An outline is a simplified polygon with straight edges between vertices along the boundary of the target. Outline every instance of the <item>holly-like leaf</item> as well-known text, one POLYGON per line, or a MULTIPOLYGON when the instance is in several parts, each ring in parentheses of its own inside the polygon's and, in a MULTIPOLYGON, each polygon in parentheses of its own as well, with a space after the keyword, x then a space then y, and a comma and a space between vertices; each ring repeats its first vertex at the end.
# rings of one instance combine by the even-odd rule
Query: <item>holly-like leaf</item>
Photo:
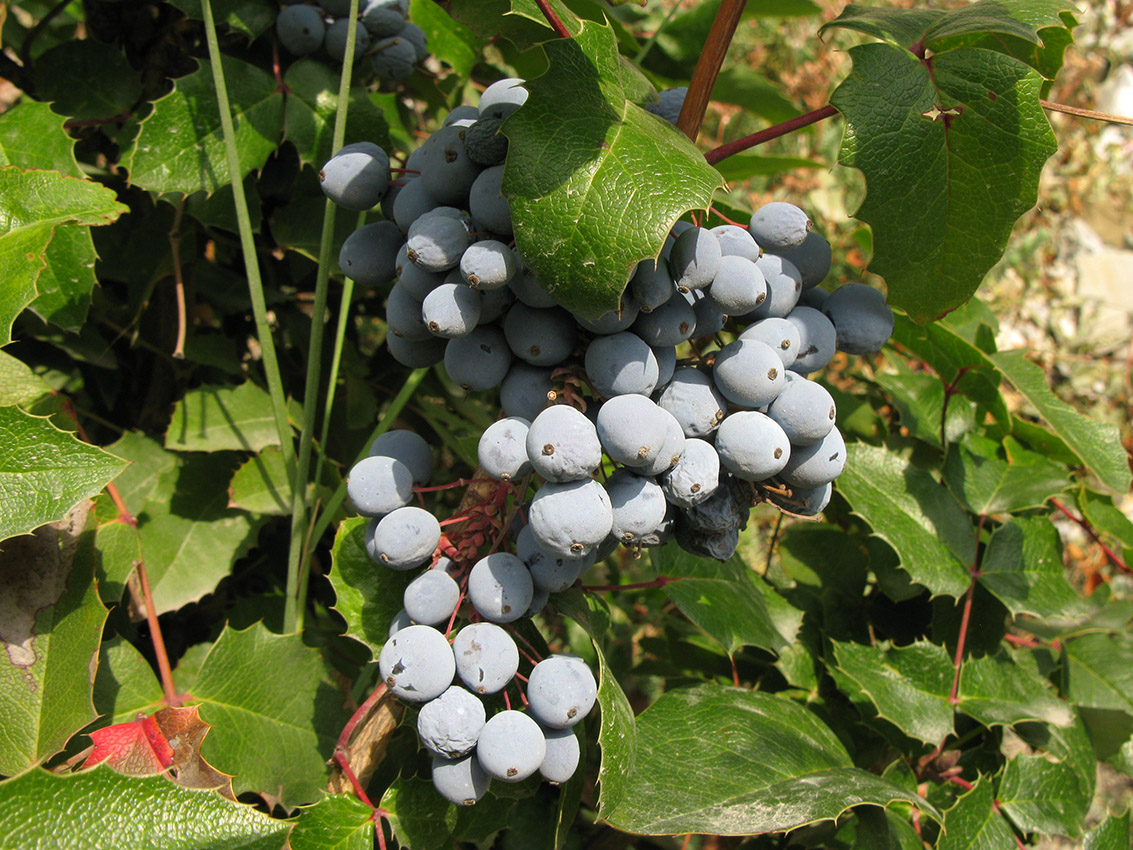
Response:
POLYGON ((439 794, 429 780, 416 777, 403 777, 398 778, 383 794, 380 806, 390 813, 389 822, 391 830, 401 845, 419 850, 435 850, 452 844, 452 830, 446 819, 452 805, 439 794))
POLYGON ((1119 430, 1115 425, 1099 421, 1082 414, 1053 394, 1049 387, 1043 370, 1029 361, 1024 350, 993 353, 990 358, 1008 381, 1021 393, 1058 436, 1062 438, 1104 484, 1119 493, 1128 492, 1131 482, 1131 475, 1125 451, 1122 447, 1119 430))
POLYGON ((478 60, 483 42, 470 29, 448 14, 433 0, 411 0, 409 19, 426 33, 430 52, 440 61, 450 66, 458 77, 470 77, 472 68, 478 60))
POLYGON ((93 770, 67 774, 56 774, 37 769, 0 784, 0 850, 22 850, 29 847, 89 847, 94 843, 119 850, 148 850, 157 846, 167 850, 283 850, 291 822, 275 820, 251 807, 228 800, 213 791, 183 788, 163 776, 139 778, 121 775, 104 766, 93 770))
POLYGON ((1049 728, 1050 739, 1046 754, 1020 755, 1009 761, 1004 769, 997 796, 1001 809, 1022 831, 1075 837, 1081 834, 1084 819, 1094 794, 1096 782, 1096 764, 1094 752, 1083 724, 1078 721, 1067 729, 1049 728))
POLYGON ((874 534, 890 544, 913 580, 929 589, 933 595, 959 596, 966 591, 969 581, 968 567, 975 553, 975 536, 968 515, 947 490, 922 469, 907 459, 885 449, 851 442, 847 447, 847 465, 837 485, 854 510, 870 524, 874 534))
POLYGON ((286 807, 317 800, 328 779, 327 762, 339 733, 348 718, 342 697, 330 683, 327 669, 318 651, 304 645, 301 635, 273 635, 260 623, 240 632, 227 627, 205 658, 191 695, 199 701, 202 717, 213 727, 202 747, 202 755, 218 769, 233 775, 234 792, 267 791, 278 795, 286 807))
MULTIPOLYGON (((216 0, 211 4, 214 18, 218 25, 224 25, 252 40, 274 25, 279 10, 270 0, 216 0)), ((171 4, 179 9, 192 19, 203 20, 201 0, 170 0, 171 4)))
POLYGON ((601 750, 601 762, 598 775, 600 785, 599 814, 604 819, 630 796, 631 777, 638 768, 638 760, 641 753, 635 718, 627 697, 611 671, 605 656, 604 644, 609 630, 609 612, 604 602, 593 594, 585 594, 573 588, 555 596, 554 603, 559 612, 577 622, 589 635, 595 647, 599 664, 598 702, 601 716, 601 722, 598 739, 601 750))
POLYGON ((30 404, 42 398, 50 392, 51 388, 43 379, 36 375, 28 365, 4 351, 0 351, 0 407, 5 407, 30 404))
POLYGON ((325 796, 312 806, 301 809, 290 837, 289 850, 372 850, 374 839, 373 810, 352 794, 335 794, 325 796))
POLYGON ((940 850, 1007 850, 1014 845, 1014 836, 1008 824, 995 808, 994 790, 990 781, 980 778, 969 792, 960 797, 952 808, 945 812, 944 823, 945 832, 938 846, 940 850))
MULTIPOLYGON (((896 318, 892 340, 910 351, 918 358, 933 368, 944 382, 991 414, 1000 425, 1010 428, 1011 416, 1000 392, 1001 376, 996 367, 984 352, 942 321, 921 327, 899 313, 896 318)), ((969 304, 979 303, 971 300, 969 304)))
POLYGON ((1065 644, 1067 687, 1068 696, 1080 705, 1093 708, 1117 710, 1133 715, 1133 639, 1128 632, 1096 632, 1078 637, 1065 644))
POLYGON ((656 256, 676 219, 690 209, 708 207, 713 191, 723 182, 689 140, 674 128, 628 100, 619 80, 617 43, 611 28, 584 21, 577 37, 552 41, 544 46, 551 66, 547 73, 526 84, 531 97, 502 127, 510 142, 502 189, 510 204, 518 249, 543 285, 561 305, 591 319, 618 307, 620 295, 639 261, 656 256))
POLYGON ((332 607, 345 619, 347 625, 346 634, 369 647, 375 660, 386 640, 391 622, 402 607, 402 599, 405 588, 414 576, 411 572, 393 570, 375 565, 366 552, 365 535, 370 519, 363 517, 345 519, 339 526, 331 552, 332 566, 328 577, 338 599, 332 607))
MULTIPOLYGON (((339 73, 321 62, 310 59, 302 59, 289 66, 283 81, 289 90, 284 115, 284 137, 295 145, 301 162, 319 169, 333 154, 332 141, 336 112, 338 107, 339 73)), ((363 141, 371 142, 386 150, 390 149, 388 127, 383 114, 369 99, 365 88, 358 87, 351 89, 348 117, 345 132, 345 144, 363 141)))
POLYGON ((133 719, 139 714, 148 714, 157 710, 164 698, 162 688, 150 664, 134 646, 117 635, 102 644, 93 691, 94 710, 113 725, 133 719))
MULTIPOLYGON (((451 15, 482 39, 490 39, 498 36, 508 39, 521 49, 553 39, 559 38, 533 0, 451 0, 451 15)), ((550 6, 572 34, 577 32, 580 24, 574 13, 560 0, 550 0, 550 6)))
POLYGON ((835 665, 831 671, 842 690, 852 698, 860 694, 865 696, 881 716, 893 723, 906 735, 926 743, 935 744, 953 731, 953 709, 948 700, 954 673, 953 666, 946 649, 926 642, 919 642, 905 647, 866 646, 850 643, 833 643, 835 665))
POLYGON ((0 714, 6 719, 0 732, 0 774, 18 774, 62 749, 70 736, 96 718, 92 701, 93 675, 107 611, 100 602, 94 582, 93 535, 83 534, 90 512, 90 502, 83 502, 72 510, 64 520, 38 529, 36 533, 5 541, 0 556, 0 676, 0 714))
POLYGON ((792 642, 795 633, 782 634, 770 614, 766 597, 775 593, 763 580, 753 576, 741 558, 735 557, 723 563, 689 554, 673 543, 649 553, 656 574, 681 580, 665 585, 664 592, 690 620, 719 642, 730 656, 744 646, 756 646, 777 652, 792 642))
POLYGON ((119 48, 88 38, 63 42, 38 57, 35 68, 37 96, 50 103, 57 113, 79 120, 113 118, 129 110, 142 95, 141 75, 135 71, 119 48))
POLYGON ((74 139, 69 136, 64 127, 65 118, 54 112, 48 104, 26 98, 0 115, 0 166, 12 165, 23 169, 48 170, 58 171, 65 176, 83 179, 85 175, 74 156, 74 139))
POLYGON ((32 416, 15 407, 1 407, 0 413, 0 541, 17 534, 25 534, 45 523, 63 519, 75 504, 96 494, 125 467, 125 463, 102 449, 80 441, 71 434, 58 429, 45 417, 32 416))
POLYGON ((852 766, 851 759, 833 732, 801 705, 769 694, 715 685, 705 685, 668 691, 638 717, 639 752, 637 765, 629 776, 622 801, 606 818, 617 829, 642 834, 702 833, 738 836, 782 830, 837 817, 852 806, 866 803, 882 806, 898 801, 910 803, 931 817, 938 817, 933 808, 913 792, 852 766))
POLYGON ((255 541, 255 533, 262 521, 243 512, 228 509, 227 481, 232 477, 234 459, 227 453, 188 455, 172 470, 162 476, 138 517, 138 530, 157 613, 174 610, 211 592, 220 580, 230 572, 233 564, 255 541))
POLYGON ((1049 684, 1039 672, 1032 656, 1022 653, 1012 655, 1005 651, 992 655, 970 657, 964 661, 958 692, 960 710, 986 726, 1015 724, 1026 721, 1039 721, 1060 727, 1070 727, 1074 721, 1074 715, 1069 705, 1054 695, 1049 684))
POLYGON ((1130 814, 1127 812, 1119 817, 1106 817, 1097 827, 1086 834, 1083 841, 1083 850, 1125 850, 1131 845, 1133 837, 1130 830, 1130 814))
MULTIPOLYGON (((198 191, 212 192, 233 181, 229 172, 213 75, 209 65, 204 62, 196 72, 176 80, 172 92, 155 102, 153 112, 141 122, 137 138, 121 160, 133 184, 154 192, 176 192, 188 195, 198 191)), ((271 75, 258 67, 228 56, 223 56, 223 68, 233 116, 240 179, 262 166, 278 144, 283 114, 283 97, 271 75)))
POLYGON ((84 767, 92 768, 103 761, 117 772, 133 776, 160 774, 173 763, 173 750, 154 717, 150 714, 92 731, 89 735, 94 744, 93 750, 84 763, 84 767))
POLYGON ((291 486, 281 451, 273 446, 246 460, 233 476, 229 490, 231 507, 255 513, 275 515, 288 515, 291 511, 291 486))
POLYGON ((1043 505, 1047 499, 1069 487, 1070 483, 1065 468, 1048 460, 1044 456, 1018 447, 1011 457, 1000 457, 1000 443, 977 434, 970 434, 960 443, 949 445, 943 469, 944 480, 952 491, 973 513, 987 515, 1004 512, 1012 512, 1043 505))
POLYGON ((44 320, 65 330, 77 333, 85 321, 90 304, 92 291, 97 282, 94 270, 98 256, 94 247, 92 234, 89 228, 76 225, 63 225, 56 228, 54 236, 46 249, 46 265, 36 281, 37 296, 28 307, 44 320))
POLYGON ((87 226, 108 224, 127 211, 127 207, 117 202, 112 191, 92 181, 65 176, 55 171, 24 171, 14 166, 0 167, 0 267, 5 268, 5 284, 0 290, 0 346, 11 342, 11 326, 16 316, 38 296, 37 282, 47 263, 48 249, 57 228, 70 223, 87 226))
POLYGON ((1042 617, 1071 617, 1083 609, 1083 604, 1066 577, 1061 556, 1061 542, 1057 531, 1046 517, 1013 517, 995 531, 981 561, 980 582, 1015 615, 1027 613, 1042 617))
POLYGON ((249 381, 238 385, 205 385, 189 391, 176 405, 166 436, 166 448, 182 451, 209 451, 236 450, 256 452, 267 446, 280 444, 268 392, 249 381))
POLYGON ((1015 221, 1035 203, 1041 166, 1058 147, 1038 101, 1042 77, 1017 60, 986 49, 954 50, 922 60, 905 48, 876 43, 852 47, 853 72, 830 97, 846 121, 839 163, 861 169, 867 184, 867 194, 856 214, 873 230, 874 254, 869 270, 886 277, 889 302, 923 324, 966 302, 1001 255, 1015 221), (903 143, 895 147, 890 140, 899 135, 903 143))

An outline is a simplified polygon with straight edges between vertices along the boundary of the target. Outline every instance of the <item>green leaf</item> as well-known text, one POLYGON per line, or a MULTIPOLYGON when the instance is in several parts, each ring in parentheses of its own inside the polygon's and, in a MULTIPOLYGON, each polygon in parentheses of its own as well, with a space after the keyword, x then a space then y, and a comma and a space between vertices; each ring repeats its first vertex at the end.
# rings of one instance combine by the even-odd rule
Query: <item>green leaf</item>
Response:
POLYGON ((937 813, 921 798, 891 782, 853 767, 850 758, 833 732, 807 710, 794 702, 764 693, 714 685, 668 691, 638 717, 639 757, 621 804, 606 818, 617 829, 641 834, 702 833, 740 836, 782 830, 837 817, 850 807, 865 803, 884 806, 897 801, 912 803, 933 818, 937 813))
POLYGON ((6 718, 0 730, 0 774, 18 774, 62 749, 71 735, 96 718, 92 701, 93 673, 106 614, 94 585, 93 535, 83 535, 90 508, 89 504, 79 505, 64 520, 5 542, 0 557, 0 681, 0 716, 6 718))
POLYGON ((446 13, 442 7, 433 0, 410 0, 410 10, 409 19, 426 33, 430 53, 440 61, 451 67, 458 77, 469 77, 473 67, 478 60, 483 43, 471 30, 446 13))
MULTIPOLYGON (((322 62, 304 58, 291 65, 284 76, 284 83, 289 90, 284 113, 284 138, 295 145, 302 163, 320 169, 333 154, 332 138, 338 105, 339 73, 322 62)), ((344 144, 365 141, 374 143, 386 150, 390 149, 388 126, 382 113, 369 99, 365 87, 351 88, 344 144)))
POLYGON ((312 806, 301 809, 297 821, 290 835, 289 850, 372 850, 374 839, 373 811, 352 794, 328 794, 312 806))
POLYGON ((848 4, 838 17, 822 26, 818 31, 821 36, 830 28, 848 29, 874 36, 898 47, 910 48, 920 40, 925 32, 947 13, 939 10, 890 8, 848 4))
POLYGON ((929 589, 933 595, 961 596, 969 584, 968 566, 975 555, 975 537, 969 516, 948 492, 925 471, 910 461, 885 449, 851 442, 847 447, 848 458, 845 470, 838 480, 838 488, 855 512, 868 522, 876 535, 890 544, 913 580, 929 589))
POLYGON ((276 515, 289 515, 291 511, 291 486, 281 451, 275 447, 270 447, 246 460, 233 477, 229 488, 230 498, 229 506, 254 513, 276 515))
POLYGON ((1117 427, 1085 416, 1058 398, 1051 392, 1042 369, 1030 362, 1023 350, 994 353, 990 358, 1006 378, 1026 399, 1059 436, 1078 454, 1089 468, 1107 486, 1120 494, 1129 491, 1131 480, 1130 471, 1117 427))
POLYGON ((1019 448, 1010 459, 1000 458, 1000 443, 982 436, 970 433, 962 442, 949 445, 943 469, 944 482, 972 513, 983 515, 1017 511, 1043 505, 1047 499, 1070 486, 1065 468, 1047 460, 1042 455, 1019 448))
POLYGON ((722 564, 716 561, 689 554, 672 542, 661 549, 651 550, 650 557, 656 574, 680 580, 664 586, 664 592, 691 621, 720 643, 729 655, 734 655, 742 646, 756 646, 774 651, 784 648, 794 640, 794 633, 784 634, 779 631, 769 612, 766 596, 774 593, 762 579, 752 576, 744 561, 737 556, 722 564))
POLYGON ((126 431, 119 440, 107 447, 109 451, 127 461, 128 465, 115 480, 116 487, 128 510, 136 516, 141 512, 145 503, 158 487, 162 477, 174 471, 182 461, 182 457, 164 448, 156 439, 135 431, 126 431))
POLYGON ((1133 523, 1120 508, 1116 506, 1111 496, 1100 494, 1084 487, 1077 493, 1077 504, 1084 518, 1098 531, 1111 535, 1127 548, 1133 548, 1133 523))
MULTIPOLYGON (((476 35, 485 40, 500 37, 508 39, 521 49, 559 37, 551 28, 533 0, 451 0, 451 11, 452 17, 466 26, 476 35)), ((572 33, 577 31, 579 24, 577 17, 559 0, 551 0, 551 6, 572 33)))
POLYGON ((30 367, 22 361, 4 351, 0 351, 0 407, 6 407, 31 404, 51 392, 51 388, 44 380, 34 373, 30 367))
POLYGON ((55 774, 38 769, 0 784, 0 850, 25 850, 29 847, 112 847, 116 850, 148 850, 157 846, 167 850, 280 850, 284 846, 291 823, 270 818, 248 805, 235 803, 210 790, 195 790, 180 786, 161 775, 137 778, 120 775, 102 764, 93 770, 69 774, 55 774))
POLYGON ((1042 77, 1016 60, 985 49, 952 51, 932 57, 931 71, 911 52, 885 44, 868 44, 852 48, 853 72, 830 97, 847 122, 838 162, 862 170, 869 190, 856 215, 872 227, 875 251, 869 269, 885 277, 889 302, 922 324, 955 308, 971 297, 990 268, 1000 259, 1015 221, 1035 203, 1041 166, 1058 147, 1038 101, 1042 77), (903 143, 895 149, 890 140, 899 135, 903 143))
POLYGON ((236 450, 256 452, 267 446, 279 445, 279 439, 268 393, 252 381, 237 385, 205 385, 189 391, 175 406, 172 419, 166 435, 165 448, 181 451, 209 451, 236 450))
POLYGON ((862 693, 873 705, 880 716, 891 722, 906 735, 929 744, 936 744, 953 731, 953 709, 948 700, 954 673, 952 661, 944 648, 922 641, 905 647, 870 646, 835 642, 833 648, 835 666, 831 671, 842 690, 852 698, 862 693))
POLYGON ((905 816, 896 812, 884 810, 869 806, 858 807, 855 813, 859 820, 855 833, 855 841, 852 850, 923 850, 924 842, 905 816))
MULTIPOLYGON (((712 90, 712 99, 741 106, 746 110, 773 123, 779 123, 795 117, 799 114, 799 109, 782 95, 779 88, 764 76, 747 65, 739 64, 730 64, 722 69, 712 90)), ((735 161, 747 161, 748 156, 740 154, 729 157, 715 166, 729 181, 745 178, 729 177, 729 169, 735 167, 735 161)), ((823 168, 827 165, 807 160, 796 160, 799 164, 790 167, 823 168)), ((794 158, 764 157, 749 157, 757 160, 790 160, 794 158)), ((752 9, 750 2, 745 9, 752 9)))
POLYGON ((1133 842, 1133 836, 1130 831, 1130 816, 1128 812, 1119 817, 1108 816, 1099 825, 1084 836, 1083 850, 1126 850, 1133 842))
MULTIPOLYGON (((216 0, 212 4, 213 15, 217 23, 228 27, 252 40, 274 25, 278 10, 270 0, 216 0)), ((201 0, 170 0, 171 4, 179 9, 192 19, 203 20, 201 0)))
MULTIPOLYGON (((986 354, 942 321, 921 327, 899 313, 896 318, 892 341, 908 349, 917 357, 932 367, 944 382, 991 414, 1001 426, 1010 427, 1011 417, 1000 391, 1001 375, 986 354)), ((967 304, 980 303, 974 300, 967 304)))
POLYGON ((1133 636, 1126 632, 1102 632, 1083 635, 1065 643, 1067 694, 1077 704, 1093 708, 1120 710, 1133 716, 1133 636))
POLYGON ((945 388, 940 378, 923 372, 913 372, 900 361, 894 360, 893 364, 898 370, 898 374, 884 373, 875 376, 875 380, 883 388, 898 411, 900 426, 912 437, 937 447, 942 447, 941 425, 944 418, 944 438, 950 442, 961 439, 974 426, 971 403, 962 398, 951 398, 945 411, 945 388))
POLYGON ((6 272, 5 286, 0 289, 0 346, 11 342, 11 326, 16 316, 38 296, 37 282, 46 265, 49 245, 58 227, 72 222, 86 226, 108 224, 127 211, 127 207, 117 202, 112 191, 92 181, 68 177, 53 171, 22 171, 16 167, 0 167, 0 265, 6 272))
POLYGON ((944 823, 944 832, 937 850, 1007 850, 1015 846, 1013 833, 1004 819, 994 808, 995 799, 991 782, 980 778, 969 792, 960 797, 952 808, 945 812, 944 823))
POLYGON ((37 97, 52 103, 54 111, 77 120, 89 120, 115 117, 127 112, 142 95, 141 75, 134 70, 119 48, 88 38, 63 43, 47 51, 38 58, 35 65, 37 97))
POLYGON ((54 236, 46 249, 46 265, 36 281, 37 296, 30 305, 30 309, 46 321, 68 331, 77 332, 86 320, 93 288, 98 283, 94 270, 98 258, 90 229, 76 225, 63 225, 56 228, 54 236))
POLYGON ((379 568, 370 558, 365 549, 365 536, 370 520, 365 517, 355 517, 344 520, 339 526, 331 552, 332 565, 328 578, 338 598, 332 607, 346 620, 346 634, 369 647, 375 660, 388 637, 388 631, 394 616, 401 610, 404 589, 415 576, 410 572, 379 568))
POLYGON ((85 175, 74 156, 74 140, 69 136, 64 127, 65 118, 55 113, 48 104, 26 98, 0 115, 0 166, 12 165, 23 169, 50 170, 58 171, 65 176, 83 179, 85 175))
POLYGON ((1013 517, 995 531, 981 560, 980 582, 1014 614, 1033 614, 1041 617, 1072 616, 1083 608, 1081 600, 1066 578, 1061 555, 1061 542, 1057 531, 1049 519, 1042 517, 1013 517))
POLYGON ((76 503, 95 495, 125 467, 125 462, 99 448, 80 441, 71 433, 59 430, 45 417, 32 416, 15 407, 0 407, 0 507, 0 540, 28 532, 45 523, 62 519, 76 503))
POLYGON ((213 726, 202 746, 202 756, 217 769, 233 775, 234 792, 269 791, 287 807, 317 800, 328 779, 328 761, 338 735, 350 715, 343 708, 343 698, 331 683, 328 670, 318 651, 304 645, 301 635, 274 635, 259 623, 239 632, 227 627, 207 655, 193 687, 193 696, 201 701, 201 716, 213 726))
POLYGON ((1070 727, 1075 719, 1070 707, 1052 693, 1050 685, 1039 672, 1032 656, 1026 653, 1011 654, 1001 652, 993 655, 966 658, 962 667, 959 691, 959 709, 985 726, 1012 725, 1026 721, 1040 721, 1061 727, 1070 727))
MULTIPOLYGON (((129 173, 131 183, 154 192, 176 192, 188 195, 201 190, 211 192, 232 182, 228 167, 213 76, 209 64, 202 64, 198 71, 175 81, 173 91, 154 102, 153 112, 141 122, 137 137, 122 158, 122 164, 129 173)), ((283 119, 283 99, 272 76, 258 67, 228 56, 223 56, 223 68, 232 111, 238 155, 239 179, 262 166, 278 144, 283 119)))
POLYGON ((382 796, 380 806, 390 813, 389 820, 391 831, 401 845, 416 850, 434 850, 452 844, 452 831, 446 817, 454 807, 439 794, 429 780, 416 777, 407 778, 403 776, 395 780, 382 796))
POLYGON ((638 766, 641 753, 638 733, 633 712, 627 697, 610 669, 605 655, 604 644, 609 632, 609 612, 604 602, 593 594, 586 594, 572 588, 555 596, 554 603, 560 613, 575 620, 589 635, 596 649, 599 666, 598 701, 601 717, 598 743, 601 749, 601 762, 598 774, 598 781, 600 785, 599 816, 607 819, 631 793, 632 776, 638 766))
POLYGON ((1021 831, 1074 837, 1081 834, 1084 819, 1094 794, 1096 779, 1096 765, 1094 752, 1082 723, 1077 722, 1068 729, 1050 729, 1051 745, 1045 755, 1020 755, 1009 761, 1004 769, 997 796, 1001 809, 1021 831))
POLYGON ((502 127, 511 143, 504 173, 503 192, 510 202, 518 249, 548 291, 562 305, 591 319, 618 307, 620 296, 638 261, 656 256, 671 226, 687 209, 706 208, 721 180, 688 139, 672 127, 628 100, 617 78, 618 60, 617 45, 611 28, 585 21, 578 36, 545 44, 550 66, 547 74, 526 83, 531 97, 502 127))
POLYGON ((150 714, 161 706, 164 700, 163 688, 148 660, 130 643, 120 636, 116 635, 101 645, 99 662, 93 690, 93 702, 96 711, 108 725, 120 723, 133 720, 138 713, 150 714))
POLYGON ((227 484, 233 473, 233 458, 226 454, 187 455, 174 469, 162 477, 137 518, 144 559, 158 613, 174 610, 213 591, 219 581, 229 573, 235 561, 252 546, 260 522, 245 513, 228 509, 227 484))
POLYGON ((1071 29, 1078 24, 1073 14, 1079 11, 1069 4, 1058 0, 1024 0, 1006 4, 988 0, 983 0, 965 7, 952 10, 943 16, 924 36, 925 47, 937 54, 949 50, 978 47, 994 50, 1022 61, 1039 71, 1046 79, 1052 80, 1061 66, 1065 50, 1073 41, 1071 29))
POLYGON ((743 181, 758 176, 771 176, 788 173, 797 169, 824 169, 828 167, 826 163, 797 157, 767 156, 748 154, 738 154, 729 157, 716 165, 717 170, 725 180, 731 183, 743 181))

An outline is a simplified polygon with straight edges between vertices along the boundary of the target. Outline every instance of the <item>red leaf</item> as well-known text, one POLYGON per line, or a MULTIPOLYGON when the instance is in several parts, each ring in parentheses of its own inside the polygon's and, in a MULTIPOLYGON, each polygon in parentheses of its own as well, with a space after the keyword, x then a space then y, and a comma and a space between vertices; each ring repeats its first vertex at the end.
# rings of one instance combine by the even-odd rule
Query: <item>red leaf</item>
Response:
POLYGON ((89 733, 95 745, 91 754, 84 763, 85 768, 105 761, 118 772, 130 775, 149 775, 159 773, 174 763, 174 753, 161 729, 153 716, 140 715, 133 720, 114 725, 89 733))

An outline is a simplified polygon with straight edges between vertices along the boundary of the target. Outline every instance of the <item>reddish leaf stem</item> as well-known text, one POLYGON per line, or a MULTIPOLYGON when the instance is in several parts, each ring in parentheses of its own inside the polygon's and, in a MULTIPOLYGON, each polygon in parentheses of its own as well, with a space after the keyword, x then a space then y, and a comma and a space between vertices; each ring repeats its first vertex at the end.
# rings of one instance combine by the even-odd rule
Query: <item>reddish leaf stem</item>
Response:
POLYGON ((1083 517, 1079 517, 1072 512, 1057 498, 1051 498, 1051 503, 1062 513, 1081 527, 1102 550, 1110 561, 1122 571, 1128 573, 1133 572, 1111 548, 1102 541, 1096 529, 1083 517))
POLYGON ((335 759, 344 754, 355 729, 362 720, 380 700, 387 690, 386 684, 382 681, 359 707, 344 727, 335 745, 335 759))
POLYGON ((677 123, 677 128, 695 143, 714 86, 746 4, 746 0, 723 0, 715 18, 693 73, 677 123))
POLYGON ((547 19, 550 25, 561 38, 571 38, 572 35, 556 12, 551 6, 549 0, 534 0, 547 19))
POLYGON ((946 418, 950 400, 952 396, 956 393, 956 389, 960 381, 972 367, 968 366, 964 366, 959 369, 954 379, 945 385, 944 390, 940 427, 940 435, 942 446, 947 447, 946 426, 946 418))
POLYGON ((173 222, 169 235, 172 270, 174 281, 174 289, 177 308, 177 336, 172 356, 177 359, 183 359, 187 328, 187 317, 184 282, 182 272, 180 257, 180 249, 181 237, 180 228, 184 206, 184 196, 177 204, 173 222))
POLYGON ((708 152, 704 157, 709 164, 714 165, 726 158, 797 130, 838 114, 836 109, 829 104, 813 111, 720 146, 708 152))
POLYGON ((967 631, 969 626, 974 590, 981 573, 979 567, 980 557, 979 540, 987 515, 980 514, 976 535, 975 551, 970 569, 970 583, 965 599, 954 661, 954 679, 948 700, 953 707, 959 704, 958 691, 967 631))
POLYGON ((163 637, 158 621, 147 573, 144 562, 138 561, 136 568, 138 577, 142 587, 146 611, 146 617, 159 669, 166 703, 172 707, 180 707, 182 702, 173 683, 172 672, 163 637))
MULTIPOLYGON (((181 707, 182 701, 176 690, 172 676, 172 671, 159 622, 156 613, 144 562, 140 560, 136 564, 136 571, 142 588, 145 613, 159 671, 166 703, 172 707, 181 707)), ((105 489, 113 502, 118 513, 117 521, 137 528, 137 520, 128 509, 117 487, 113 482, 109 482, 105 489)), ((91 442, 78 416, 71 398, 63 397, 62 409, 73 421, 80 437, 87 443, 91 442)))
POLYGON ((1042 645, 1032 638, 1028 638, 1023 636, 1008 633, 1004 635, 1004 639, 1013 644, 1020 646, 1031 648, 1036 648, 1042 645))

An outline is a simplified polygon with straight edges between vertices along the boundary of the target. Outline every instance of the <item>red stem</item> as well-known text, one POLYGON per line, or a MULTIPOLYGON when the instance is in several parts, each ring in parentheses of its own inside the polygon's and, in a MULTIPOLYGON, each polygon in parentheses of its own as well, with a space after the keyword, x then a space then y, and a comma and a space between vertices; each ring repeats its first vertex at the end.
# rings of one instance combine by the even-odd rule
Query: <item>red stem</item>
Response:
POLYGON ((386 686, 383 681, 367 698, 359 707, 344 727, 335 745, 335 757, 337 762, 339 755, 344 755, 350 739, 356 727, 377 702, 379 701, 386 691, 386 686))
MULTIPOLYGON (((153 600, 144 561, 139 560, 136 565, 137 574, 142 588, 146 617, 159 671, 166 703, 172 707, 181 707, 182 701, 173 682, 172 670, 153 600)), ((118 515, 117 520, 131 526, 137 528, 137 520, 128 509, 115 483, 111 482, 106 485, 106 491, 115 505, 118 515)), ((62 404, 62 409, 74 423, 81 439, 86 442, 91 442, 78 416, 72 400, 64 396, 62 404)))
POLYGON ((691 140, 695 142, 715 83, 745 7, 747 0, 723 0, 717 12, 710 31, 698 60, 688 87, 676 127, 691 140))
POLYGON ((707 162, 713 165, 730 156, 792 132, 838 114, 836 109, 829 104, 813 111, 720 146, 708 152, 705 156, 707 162))
POLYGON ((973 561, 970 567, 970 584, 966 595, 954 661, 955 674, 948 701, 954 708, 959 703, 958 690, 963 660, 963 656, 966 640, 966 635, 969 625, 974 590, 980 575, 979 564, 980 555, 979 550, 979 539, 987 516, 981 514, 978 523, 973 561))
POLYGON ((549 0, 535 0, 535 1, 551 26, 560 37, 571 39, 572 35, 550 4, 549 0))
POLYGON ((631 590, 663 587, 670 583, 682 580, 683 577, 674 577, 660 576, 652 581, 629 584, 613 585, 583 585, 579 588, 585 592, 599 592, 631 590))
POLYGON ((1103 551, 1113 564, 1126 573, 1133 572, 1115 552, 1101 540, 1099 534, 1085 518, 1077 516, 1067 508, 1056 498, 1051 498, 1051 502, 1060 512, 1080 526, 1103 551))

